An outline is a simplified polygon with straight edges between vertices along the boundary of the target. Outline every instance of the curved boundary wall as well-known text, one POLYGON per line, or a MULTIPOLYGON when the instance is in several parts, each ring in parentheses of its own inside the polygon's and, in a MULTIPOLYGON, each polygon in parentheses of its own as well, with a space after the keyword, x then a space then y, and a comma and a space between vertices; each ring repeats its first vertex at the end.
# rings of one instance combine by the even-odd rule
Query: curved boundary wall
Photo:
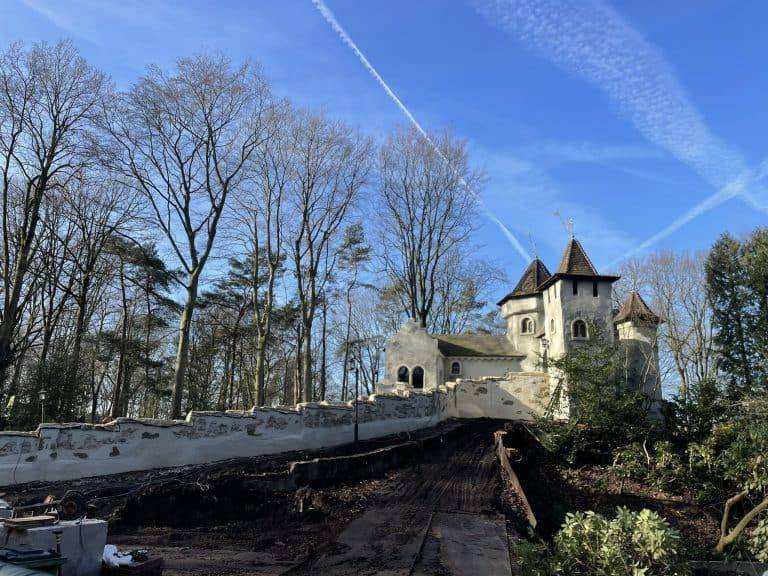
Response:
MULTIPOLYGON (((121 418, 104 425, 74 424, 43 424, 34 432, 0 432, 0 487, 36 481, 56 481, 142 470, 197 464, 238 457, 248 457, 299 450, 309 450, 346 444, 353 441, 353 404, 306 403, 297 405, 296 409, 255 409, 251 411, 191 412, 186 419, 173 421, 121 418)), ((448 395, 444 391, 409 395, 377 395, 358 403, 360 439, 368 439, 432 426, 449 417, 448 395)))
MULTIPOLYGON (((0 432, 0 487, 38 481, 58 481, 144 470, 207 463, 239 457, 248 457, 302 450, 311 450, 351 443, 353 439, 353 402, 345 404, 310 403, 299 404, 295 409, 256 408, 251 411, 190 412, 186 420, 173 421, 121 418, 104 425, 76 424, 43 424, 33 432, 0 432)), ((437 390, 416 393, 378 394, 358 402, 360 439, 369 439, 433 426, 448 418, 487 418, 526 419, 543 410, 537 399, 548 390, 547 376, 537 373, 519 374, 513 379, 460 380, 437 390)))

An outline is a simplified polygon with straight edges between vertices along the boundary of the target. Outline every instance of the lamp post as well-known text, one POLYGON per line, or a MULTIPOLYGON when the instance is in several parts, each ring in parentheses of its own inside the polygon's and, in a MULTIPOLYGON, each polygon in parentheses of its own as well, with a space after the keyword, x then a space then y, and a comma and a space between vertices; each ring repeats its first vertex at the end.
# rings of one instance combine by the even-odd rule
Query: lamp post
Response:
POLYGON ((355 393, 353 401, 354 403, 354 443, 358 444, 359 440, 358 419, 358 408, 359 386, 359 372, 356 355, 353 352, 348 359, 348 372, 354 372, 355 380, 355 393))
POLYGON ((39 393, 39 397, 41 406, 41 423, 45 423, 45 401, 47 397, 47 392, 45 389, 41 389, 39 393))

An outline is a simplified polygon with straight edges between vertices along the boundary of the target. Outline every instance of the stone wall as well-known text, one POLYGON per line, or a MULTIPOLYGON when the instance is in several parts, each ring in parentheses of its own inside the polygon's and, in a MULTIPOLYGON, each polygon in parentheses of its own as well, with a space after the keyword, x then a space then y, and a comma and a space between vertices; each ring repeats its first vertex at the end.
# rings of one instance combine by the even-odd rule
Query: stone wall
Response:
MULTIPOLYGON (((141 470, 203 463, 237 457, 247 457, 291 451, 335 446, 351 442, 353 438, 353 404, 335 405, 308 403, 298 405, 296 409, 255 409, 251 412, 192 412, 185 421, 166 421, 120 418, 106 425, 66 424, 43 424, 34 432, 0 432, 0 486, 36 481, 55 481, 141 470)), ((407 395, 377 395, 359 403, 359 433, 362 440, 431 426, 448 417, 447 393, 442 392, 407 395)))
POLYGON ((509 374, 506 378, 486 378, 478 380, 458 380, 451 391, 451 395, 455 397, 455 416, 461 418, 469 418, 486 417, 513 420, 530 419, 535 415, 542 415, 548 403, 550 386, 548 374, 539 372, 509 374))
MULTIPOLYGON (((34 432, 0 432, 0 487, 36 481, 56 481, 150 469, 198 464, 236 458, 337 446, 353 441, 353 406, 352 402, 345 404, 305 403, 295 409, 257 409, 247 412, 191 412, 185 421, 169 421, 121 418, 104 425, 72 424, 43 424, 34 432)), ((478 380, 460 380, 434 391, 375 395, 358 403, 360 439, 369 439, 433 426, 448 418, 472 418, 529 419, 532 414, 541 413, 546 405, 549 382, 546 373, 513 373, 505 378, 489 378, 478 380)))

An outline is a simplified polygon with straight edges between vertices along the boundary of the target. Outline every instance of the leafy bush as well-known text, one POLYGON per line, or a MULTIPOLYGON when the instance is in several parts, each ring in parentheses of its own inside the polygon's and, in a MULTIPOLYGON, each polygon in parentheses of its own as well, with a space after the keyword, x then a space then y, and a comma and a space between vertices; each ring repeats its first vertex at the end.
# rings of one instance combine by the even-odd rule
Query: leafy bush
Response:
POLYGON ((649 473, 649 469, 647 463, 647 458, 640 443, 636 442, 614 450, 613 468, 615 473, 623 479, 632 479, 642 481, 646 479, 649 473))
POLYGON ((615 473, 623 479, 632 479, 642 482, 646 482, 655 489, 668 491, 680 488, 686 484, 690 475, 680 455, 669 441, 657 441, 647 452, 640 443, 636 442, 618 449, 614 451, 613 469, 615 473))
POLYGON ((759 562, 768 562, 768 517, 763 517, 752 532, 750 539, 750 551, 759 562))
POLYGON ((658 489, 663 490, 669 490, 675 488, 680 488, 685 482, 688 477, 687 471, 680 456, 675 450, 672 444, 667 441, 660 441, 654 444, 653 451, 654 453, 652 463, 651 484, 658 489))
POLYGON ((572 463, 579 454, 609 454, 615 448, 645 437, 651 428, 649 419, 647 398, 639 391, 630 389, 621 376, 621 364, 617 345, 607 340, 600 326, 592 323, 589 330, 591 339, 579 343, 562 356, 551 361, 553 373, 558 375, 560 381, 551 401, 551 410, 561 405, 562 396, 566 395, 571 414, 568 426, 560 426, 544 421, 539 424, 549 432, 566 458, 572 463))
POLYGON ((674 397, 670 403, 666 424, 670 434, 679 443, 686 445, 691 442, 700 442, 710 435, 715 426, 727 420, 730 412, 722 386, 715 380, 707 379, 702 381, 691 383, 685 394, 674 397))
POLYGON ((580 513, 569 513, 563 526, 554 539, 553 548, 549 550, 538 544, 520 545, 524 560, 521 564, 524 576, 539 576, 561 574, 569 574, 575 576, 659 576, 663 575, 680 576, 690 574, 689 567, 679 553, 679 534, 670 528, 666 521, 653 511, 647 510, 635 512, 619 507, 615 518, 610 520, 594 512, 580 513))

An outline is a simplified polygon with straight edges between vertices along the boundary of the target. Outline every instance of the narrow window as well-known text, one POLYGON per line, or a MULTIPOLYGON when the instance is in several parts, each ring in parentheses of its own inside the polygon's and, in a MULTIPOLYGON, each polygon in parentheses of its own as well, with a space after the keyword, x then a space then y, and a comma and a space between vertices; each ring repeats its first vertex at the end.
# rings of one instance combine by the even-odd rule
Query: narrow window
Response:
POLYGON ((572 284, 573 288, 573 295, 577 295, 578 293, 578 282, 577 280, 573 280, 572 284))
POLYGON ((598 283, 595 279, 595 281, 593 281, 592 289, 593 287, 592 293, 593 291, 593 297, 598 297, 598 283))
POLYGON ((451 374, 454 375, 460 375, 461 373, 461 366, 459 362, 455 361, 451 364, 451 374))
POLYGON ((583 339, 587 338, 587 328, 586 323, 582 320, 576 320, 572 325, 572 334, 573 338, 579 338, 583 339))
POLYGON ((555 321, 556 320, 552 319, 550 321, 550 332, 553 333, 555 332, 555 321))
POLYGON ((402 366, 398 368, 397 375, 397 381, 403 383, 409 383, 409 372, 408 367, 402 366))
POLYGON ((424 385, 424 371, 422 367, 418 366, 413 369, 412 380, 412 387, 421 389, 424 385))
POLYGON ((528 318, 523 318, 521 324, 521 334, 530 334, 534 332, 535 328, 535 324, 532 319, 528 318))

